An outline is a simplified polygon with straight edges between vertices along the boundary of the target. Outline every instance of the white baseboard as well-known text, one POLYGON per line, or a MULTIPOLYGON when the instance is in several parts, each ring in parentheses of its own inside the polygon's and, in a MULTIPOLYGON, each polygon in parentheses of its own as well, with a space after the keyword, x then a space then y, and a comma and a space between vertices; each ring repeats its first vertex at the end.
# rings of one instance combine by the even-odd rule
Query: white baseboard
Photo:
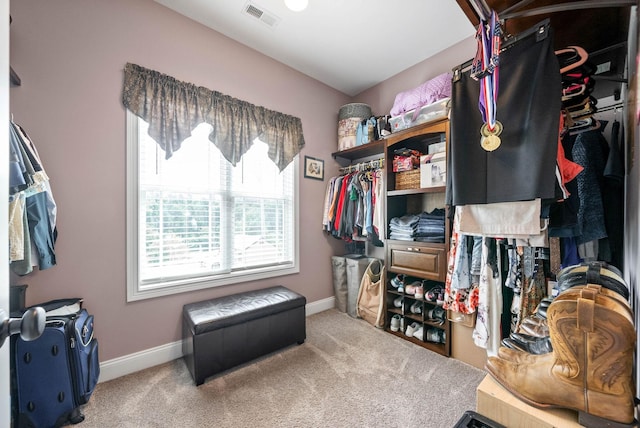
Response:
MULTIPOLYGON (((100 375, 99 382, 104 382, 142 370, 158 365, 163 364, 182 357, 182 341, 177 341, 106 361, 100 364, 100 375)), ((335 297, 331 297, 310 303, 305 306, 306 317, 335 307, 335 297)))
POLYGON ((335 308, 335 297, 331 297, 324 299, 306 304, 305 310, 306 312, 306 316, 308 316, 325 311, 331 309, 335 308))

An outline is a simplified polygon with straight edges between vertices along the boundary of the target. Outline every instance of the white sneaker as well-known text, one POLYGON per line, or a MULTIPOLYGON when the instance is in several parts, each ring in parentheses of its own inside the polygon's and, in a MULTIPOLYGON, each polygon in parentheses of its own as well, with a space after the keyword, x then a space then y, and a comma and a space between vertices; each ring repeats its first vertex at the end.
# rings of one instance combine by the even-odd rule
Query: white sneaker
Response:
POLYGON ((395 316, 394 314, 390 322, 390 330, 394 332, 395 332, 399 331, 400 327, 401 319, 400 315, 396 314, 395 316))
POLYGON ((410 325, 407 328, 405 332, 405 335, 411 337, 412 337, 414 333, 420 326, 417 322, 415 322, 410 325))
POLYGON ((422 341, 424 340, 424 330, 423 326, 421 326, 413 333, 413 337, 414 337, 422 341))
POLYGON ((398 308, 402 307, 403 301, 403 296, 400 296, 396 298, 393 303, 394 307, 398 308))

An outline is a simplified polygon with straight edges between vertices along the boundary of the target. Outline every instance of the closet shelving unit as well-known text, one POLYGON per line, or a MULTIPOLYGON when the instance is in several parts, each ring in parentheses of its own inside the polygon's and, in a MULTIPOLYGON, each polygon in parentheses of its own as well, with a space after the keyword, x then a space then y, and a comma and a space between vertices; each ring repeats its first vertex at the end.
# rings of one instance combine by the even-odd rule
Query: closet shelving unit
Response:
MULTIPOLYGON (((385 260, 386 270, 386 330, 391 333, 445 356, 451 356, 451 326, 445 314, 443 322, 438 322, 429 318, 427 314, 438 305, 429 301, 425 298, 418 298, 406 293, 399 293, 390 283, 391 279, 400 273, 406 276, 405 286, 414 281, 429 280, 425 292, 436 285, 444 288, 447 265, 447 258, 449 246, 450 224, 445 215, 445 238, 443 243, 433 243, 387 239, 385 260), (405 327, 416 322, 425 330, 424 340, 405 335, 403 331, 393 332, 390 328, 390 320, 397 314, 404 318, 405 327), (429 328, 444 331, 444 343, 429 341, 426 332, 429 328), (421 313, 417 314, 412 313, 410 307, 415 304, 421 308, 421 313), (392 302, 401 296, 403 305, 397 309, 392 302)), ((396 175, 390 167, 386 170, 386 224, 389 225, 391 219, 408 214, 419 214, 423 212, 430 212, 435 208, 445 209, 445 186, 409 189, 396 189, 396 175)), ((449 122, 447 118, 425 123, 394 133, 387 137, 385 147, 386 164, 391 165, 395 150, 399 148, 415 149, 424 154, 428 153, 429 145, 444 142, 448 147, 449 137, 449 122)))
MULTIPOLYGON (((385 330, 395 335, 445 356, 451 356, 451 326, 445 315, 443 323, 432 321, 426 314, 437 305, 424 299, 418 299, 411 295, 399 292, 391 286, 389 281, 398 274, 403 274, 414 280, 429 280, 439 284, 444 288, 449 245, 450 225, 448 219, 445 219, 445 239, 443 243, 428 243, 385 239, 385 313, 386 319, 385 330), (393 332, 390 328, 390 320, 396 313, 405 318, 405 327, 416 321, 425 329, 436 328, 444 332, 445 339, 444 343, 437 343, 424 340, 405 335, 403 331, 393 332), (422 308, 422 314, 413 314, 409 309, 416 301, 422 308), (397 309, 392 302, 400 296, 406 301, 403 307, 397 309)), ((395 149, 403 147, 417 150, 423 153, 428 153, 428 146, 444 141, 448 146, 449 138, 449 122, 446 118, 414 126, 391 134, 382 139, 331 154, 342 167, 360 159, 381 155, 386 166, 385 187, 385 223, 388 227, 391 218, 426 211, 430 212, 435 208, 445 208, 445 186, 396 190, 396 176, 391 167, 395 149)))

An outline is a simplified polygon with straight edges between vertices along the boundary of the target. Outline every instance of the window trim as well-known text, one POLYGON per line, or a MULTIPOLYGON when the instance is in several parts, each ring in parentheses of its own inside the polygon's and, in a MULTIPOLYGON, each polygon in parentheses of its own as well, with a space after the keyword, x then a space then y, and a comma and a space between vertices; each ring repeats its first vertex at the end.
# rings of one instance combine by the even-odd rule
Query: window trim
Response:
POLYGON ((126 114, 126 250, 126 268, 127 302, 136 301, 227 285, 266 279, 299 273, 300 259, 299 207, 300 203, 299 182, 299 158, 298 154, 293 160, 294 174, 293 184, 294 200, 293 206, 294 212, 294 241, 293 264, 284 266, 271 266, 264 268, 255 268, 250 271, 237 271, 224 274, 206 277, 169 281, 160 286, 156 285, 151 287, 140 284, 138 267, 139 255, 138 228, 139 202, 139 195, 138 178, 139 174, 138 155, 138 117, 125 108, 126 114))

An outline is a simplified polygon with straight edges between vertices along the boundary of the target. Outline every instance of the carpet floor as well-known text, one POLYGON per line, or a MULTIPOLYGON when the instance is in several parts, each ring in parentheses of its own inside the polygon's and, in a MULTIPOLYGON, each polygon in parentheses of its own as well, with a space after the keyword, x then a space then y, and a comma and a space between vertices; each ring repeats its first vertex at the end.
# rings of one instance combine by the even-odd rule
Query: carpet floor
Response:
POLYGON ((85 416, 81 428, 220 427, 408 427, 441 428, 454 427, 466 410, 475 410, 476 388, 485 376, 485 372, 455 359, 447 358, 371 326, 364 321, 333 309, 307 317, 307 341, 302 345, 295 345, 210 378, 202 386, 196 387, 182 359, 177 360, 99 384, 89 402, 82 410, 85 416))

